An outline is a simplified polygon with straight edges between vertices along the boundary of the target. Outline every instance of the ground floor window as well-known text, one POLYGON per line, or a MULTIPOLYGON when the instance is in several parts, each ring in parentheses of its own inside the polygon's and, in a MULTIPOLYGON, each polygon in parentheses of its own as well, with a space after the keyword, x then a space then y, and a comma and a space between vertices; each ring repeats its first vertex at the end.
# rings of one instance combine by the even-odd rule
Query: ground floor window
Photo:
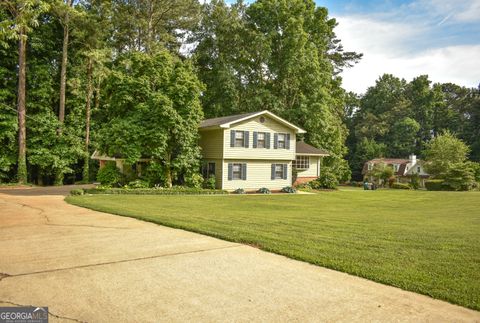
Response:
POLYGON ((216 166, 215 162, 207 162, 202 165, 202 174, 204 178, 208 178, 211 176, 215 176, 216 168, 215 170, 216 166))
POLYGON ((301 169, 304 170, 309 169, 310 162, 309 161, 309 156, 296 156, 296 158, 294 162, 293 163, 293 167, 297 169, 301 169))
POLYGON ((271 178, 272 180, 279 179, 287 179, 287 174, 288 164, 272 164, 271 167, 271 178))
POLYGON ((228 166, 228 180, 246 180, 247 174, 246 176, 247 168, 247 164, 245 163, 229 163, 228 166))

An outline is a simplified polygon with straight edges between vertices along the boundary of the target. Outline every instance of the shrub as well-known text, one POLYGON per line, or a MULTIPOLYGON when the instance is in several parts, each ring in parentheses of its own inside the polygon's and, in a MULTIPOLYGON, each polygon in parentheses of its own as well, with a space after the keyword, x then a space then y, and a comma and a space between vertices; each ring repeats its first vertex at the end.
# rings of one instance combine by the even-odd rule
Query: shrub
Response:
POLYGON ((323 173, 322 173, 320 177, 308 183, 312 189, 336 189, 336 188, 339 184, 337 179, 336 176, 331 173, 327 172, 323 173))
POLYGON ((457 163, 449 166, 447 171, 445 175, 443 186, 448 190, 461 191, 467 191, 471 190, 476 187, 475 176, 474 171, 469 164, 465 163, 457 163))
POLYGON ((203 184, 203 187, 207 189, 215 189, 216 187, 216 179, 214 175, 212 175, 206 179, 203 184))
POLYGON ((105 166, 100 169, 99 170, 97 174, 97 180, 103 185, 117 186, 123 184, 124 177, 114 162, 107 162, 105 166))
POLYGON ((411 189, 410 185, 402 183, 393 183, 391 186, 392 189, 411 189))
POLYGON ((410 184, 411 188, 415 189, 415 190, 419 189, 420 185, 420 179, 418 174, 412 174, 410 178, 410 184))
POLYGON ((235 194, 244 194, 246 193, 244 189, 240 188, 239 188, 234 191, 232 192, 235 194))
POLYGON ((137 180, 129 182, 128 185, 125 186, 125 188, 136 189, 145 188, 149 188, 150 185, 149 184, 147 181, 145 181, 137 179, 137 180))
POLYGON ((295 193, 297 192, 296 189, 290 186, 289 186, 282 188, 281 192, 286 193, 295 193))
POLYGON ((194 188, 179 186, 175 186, 171 188, 140 188, 136 189, 126 188, 102 188, 84 189, 85 193, 90 194, 114 194, 137 195, 209 195, 228 194, 228 192, 223 190, 213 190, 194 188))
POLYGON ((194 188, 201 188, 204 181, 203 176, 197 173, 194 173, 190 175, 185 177, 185 182, 186 186, 194 188))
POLYGON ((259 189, 255 192, 262 194, 271 194, 271 191, 267 188, 263 187, 259 189))
POLYGON ((70 195, 82 195, 84 194, 84 190, 82 189, 74 189, 70 191, 70 195))
POLYGON ((445 190, 444 186, 442 185, 444 182, 444 180, 438 179, 431 179, 433 180, 428 180, 425 182, 425 186, 427 190, 432 191, 440 191, 445 190))

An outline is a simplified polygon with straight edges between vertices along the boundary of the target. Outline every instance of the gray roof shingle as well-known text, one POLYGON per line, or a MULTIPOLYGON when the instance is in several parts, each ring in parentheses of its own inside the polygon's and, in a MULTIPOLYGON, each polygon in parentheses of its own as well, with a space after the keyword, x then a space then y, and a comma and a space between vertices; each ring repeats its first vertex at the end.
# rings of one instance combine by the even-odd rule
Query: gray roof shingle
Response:
POLYGON ((233 122, 252 115, 259 113, 258 110, 257 112, 253 112, 249 113, 235 115, 222 117, 213 118, 204 120, 200 123, 199 128, 205 128, 209 127, 218 126, 222 124, 233 122))
POLYGON ((316 148, 302 141, 297 141, 296 144, 296 154, 302 154, 321 155, 331 155, 325 150, 316 148))

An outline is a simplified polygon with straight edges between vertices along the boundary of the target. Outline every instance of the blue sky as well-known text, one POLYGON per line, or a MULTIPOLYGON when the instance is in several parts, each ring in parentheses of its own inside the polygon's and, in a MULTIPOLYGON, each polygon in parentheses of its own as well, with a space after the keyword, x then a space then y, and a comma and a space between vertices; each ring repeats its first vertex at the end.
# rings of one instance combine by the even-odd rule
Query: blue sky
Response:
POLYGON ((453 82, 465 86, 476 87, 480 82, 480 0, 413 0, 409 1, 389 0, 317 0, 317 4, 329 8, 330 15, 338 20, 337 34, 346 49, 362 52, 365 56, 359 64, 343 73, 345 88, 360 93, 364 92, 383 73, 387 72, 410 80, 414 77, 423 74, 428 74, 433 82, 453 82))
POLYGON ((327 7, 331 17, 336 18, 339 24, 335 31, 345 48, 363 53, 364 57, 360 63, 342 73, 345 89, 363 93, 382 73, 390 73, 409 80, 421 74, 428 74, 433 82, 451 82, 470 87, 477 87, 480 82, 480 0, 413 0, 407 1, 391 0, 316 0, 317 5, 327 7))

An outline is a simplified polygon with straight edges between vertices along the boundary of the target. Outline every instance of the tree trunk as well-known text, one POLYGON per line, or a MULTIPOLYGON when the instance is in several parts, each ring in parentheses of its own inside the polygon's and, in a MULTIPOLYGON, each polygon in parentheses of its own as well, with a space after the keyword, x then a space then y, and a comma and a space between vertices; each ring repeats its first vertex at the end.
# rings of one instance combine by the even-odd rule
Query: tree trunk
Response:
POLYGON ((83 181, 88 183, 89 179, 89 148, 90 126, 91 104, 91 100, 93 93, 93 64, 92 59, 93 58, 89 57, 87 67, 87 90, 86 113, 86 121, 85 152, 85 158, 83 172, 83 181))
POLYGON ((17 110, 18 114, 18 162, 17 177, 19 184, 25 184, 27 181, 26 149, 26 77, 26 43, 27 41, 24 28, 21 28, 19 35, 20 36, 19 43, 19 59, 18 63, 19 67, 18 84, 17 110))
MULTIPOLYGON (((67 67, 68 51, 69 29, 69 17, 68 13, 65 14, 64 23, 63 47, 62 50, 61 71, 60 80, 60 94, 59 115, 58 117, 61 124, 65 123, 64 122, 65 116, 65 107, 66 85, 66 75, 67 67)), ((61 133, 61 128, 60 131, 61 133)))

